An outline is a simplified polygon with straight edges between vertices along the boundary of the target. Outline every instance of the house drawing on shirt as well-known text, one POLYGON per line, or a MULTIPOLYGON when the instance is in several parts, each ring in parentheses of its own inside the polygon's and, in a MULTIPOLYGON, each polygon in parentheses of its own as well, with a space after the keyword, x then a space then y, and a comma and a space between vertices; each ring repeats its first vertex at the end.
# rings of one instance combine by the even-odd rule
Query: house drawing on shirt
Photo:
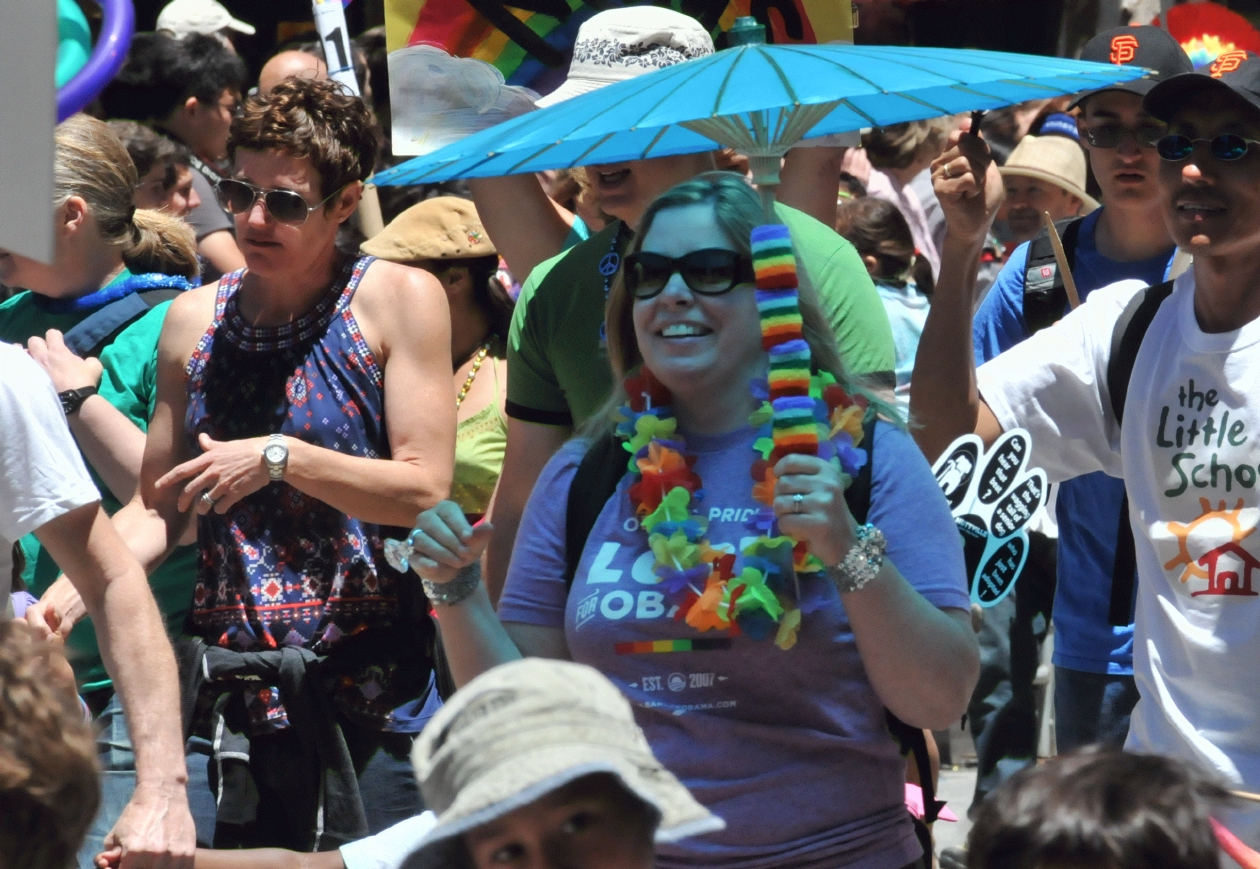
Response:
POLYGON ((1260 561, 1237 542, 1228 541, 1199 557, 1198 563, 1206 569, 1208 585, 1206 589, 1194 592, 1191 596, 1212 595, 1257 596, 1257 592, 1252 590, 1252 571, 1260 566, 1260 561))

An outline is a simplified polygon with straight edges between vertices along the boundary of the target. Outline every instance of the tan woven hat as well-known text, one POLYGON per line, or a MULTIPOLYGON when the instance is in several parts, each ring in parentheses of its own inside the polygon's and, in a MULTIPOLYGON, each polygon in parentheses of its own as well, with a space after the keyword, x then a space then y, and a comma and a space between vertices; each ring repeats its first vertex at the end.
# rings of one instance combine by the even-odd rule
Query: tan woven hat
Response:
POLYGON ((450 857, 462 834, 522 807, 585 775, 609 772, 657 814, 656 842, 666 842, 721 829, 726 825, 696 801, 679 781, 655 759, 626 699, 608 679, 589 666, 558 660, 528 658, 495 667, 461 688, 431 720, 413 746, 412 759, 426 807, 437 815, 437 823, 421 840, 406 868, 455 866, 450 857))
POLYGON ((441 196, 426 200, 403 211, 379 233, 361 245, 362 253, 389 261, 405 263, 420 260, 462 259, 496 255, 497 251, 485 230, 471 201, 454 196, 441 196))
POLYGON ((1076 142, 1066 137, 1057 135, 1038 136, 1028 135, 1023 138, 1012 151, 1006 162, 999 170, 1004 177, 1010 175, 1036 178, 1051 183, 1082 200, 1081 215, 1099 208, 1099 202, 1085 192, 1086 176, 1086 162, 1083 150, 1076 142))

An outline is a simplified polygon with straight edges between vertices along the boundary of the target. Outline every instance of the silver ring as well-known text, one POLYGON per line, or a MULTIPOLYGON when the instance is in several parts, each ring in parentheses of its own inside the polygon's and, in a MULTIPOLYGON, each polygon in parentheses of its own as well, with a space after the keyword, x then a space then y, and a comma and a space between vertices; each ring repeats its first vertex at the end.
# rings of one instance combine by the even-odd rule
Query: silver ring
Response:
POLYGON ((802 512, 802 505, 804 496, 800 493, 793 494, 793 513, 798 514, 802 512))
POLYGON ((216 503, 215 499, 211 497, 209 490, 207 490, 202 492, 198 501, 208 509, 213 509, 216 503))

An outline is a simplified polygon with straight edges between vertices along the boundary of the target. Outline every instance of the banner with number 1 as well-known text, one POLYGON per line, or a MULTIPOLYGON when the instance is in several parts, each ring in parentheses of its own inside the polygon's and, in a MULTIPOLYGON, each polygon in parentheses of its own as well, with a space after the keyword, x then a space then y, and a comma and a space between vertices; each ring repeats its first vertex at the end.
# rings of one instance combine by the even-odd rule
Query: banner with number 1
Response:
POLYGON ((341 0, 313 0, 313 11, 316 27, 322 41, 330 78, 345 86, 353 94, 360 95, 358 84, 354 73, 351 50, 343 6, 341 0))

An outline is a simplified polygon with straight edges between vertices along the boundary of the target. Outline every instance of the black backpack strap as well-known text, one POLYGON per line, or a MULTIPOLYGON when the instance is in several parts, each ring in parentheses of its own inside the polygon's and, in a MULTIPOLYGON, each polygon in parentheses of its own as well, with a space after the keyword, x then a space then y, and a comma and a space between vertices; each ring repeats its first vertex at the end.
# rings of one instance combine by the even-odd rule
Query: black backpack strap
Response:
MULTIPOLYGON (((1117 426, 1121 426, 1128 389, 1139 347, 1161 303, 1171 294, 1174 282, 1168 281, 1139 292, 1130 301, 1115 324, 1106 375, 1110 404, 1117 426)), ((1121 505, 1112 574, 1112 583, 1109 610, 1109 623, 1114 626, 1126 626, 1132 623, 1133 599, 1136 587, 1136 560, 1135 543, 1130 522, 1129 505, 1126 489, 1121 505)))
POLYGON ((867 455, 867 460, 844 493, 850 511, 857 523, 865 524, 870 505, 872 467, 874 455, 875 427, 877 420, 876 414, 869 414, 863 425, 863 438, 860 447, 867 455))
POLYGON ((609 499, 615 493, 618 483, 627 472, 629 456, 618 437, 610 431, 593 440, 577 469, 570 486, 566 512, 566 561, 565 576, 566 586, 572 588, 578 565, 588 537, 598 516, 609 499))
POLYGON ((64 340, 70 350, 80 357, 95 356, 125 328, 159 304, 176 297, 182 290, 174 288, 164 288, 129 294, 105 305, 85 318, 65 333, 64 340))
MULTIPOLYGON (((1023 305, 1024 320, 1030 335, 1054 323, 1062 317, 1068 303, 1065 286, 1047 229, 1043 227, 1030 242, 1025 270, 1023 305)), ((1074 265, 1074 256, 1083 217, 1076 217, 1057 222, 1055 226, 1060 236, 1066 257, 1069 263, 1074 265)))

